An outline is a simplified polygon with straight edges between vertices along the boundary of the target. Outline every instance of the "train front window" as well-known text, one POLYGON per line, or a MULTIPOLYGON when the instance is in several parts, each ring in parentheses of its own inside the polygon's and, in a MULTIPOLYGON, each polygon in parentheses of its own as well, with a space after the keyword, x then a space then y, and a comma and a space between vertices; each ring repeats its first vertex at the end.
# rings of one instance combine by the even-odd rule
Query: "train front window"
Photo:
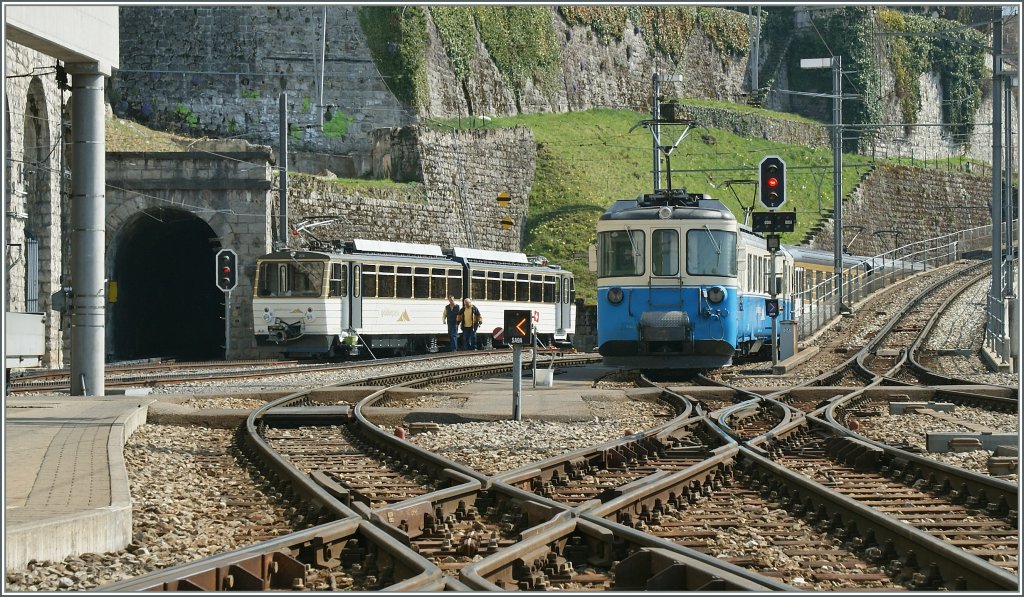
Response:
POLYGON ((642 231, 630 230, 618 230, 599 233, 598 237, 599 257, 598 277, 632 276, 644 274, 645 252, 645 236, 642 231))
POLYGON ((679 252, 678 231, 671 229, 660 229, 654 231, 652 235, 652 270, 654 276, 676 276, 679 272, 679 252))
POLYGON ((688 275, 694 275, 737 277, 736 232, 724 230, 713 230, 705 226, 700 229, 687 231, 686 264, 688 275))
POLYGON ((326 263, 319 261, 292 261, 286 262, 272 261, 270 262, 261 262, 258 267, 258 279, 257 294, 261 297, 291 297, 295 296, 310 297, 321 296, 323 288, 326 263))

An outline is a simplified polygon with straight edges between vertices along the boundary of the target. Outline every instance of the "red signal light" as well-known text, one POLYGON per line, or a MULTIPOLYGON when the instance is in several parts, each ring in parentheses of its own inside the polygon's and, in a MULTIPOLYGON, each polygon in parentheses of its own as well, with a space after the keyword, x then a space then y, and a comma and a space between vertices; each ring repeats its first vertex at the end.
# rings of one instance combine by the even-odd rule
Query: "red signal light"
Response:
POLYGON ((231 272, 231 268, 227 266, 225 266, 222 268, 222 272, 226 274, 231 272))
POLYGON ((767 179, 767 185, 772 188, 774 188, 778 186, 778 179, 774 177, 771 177, 767 179))

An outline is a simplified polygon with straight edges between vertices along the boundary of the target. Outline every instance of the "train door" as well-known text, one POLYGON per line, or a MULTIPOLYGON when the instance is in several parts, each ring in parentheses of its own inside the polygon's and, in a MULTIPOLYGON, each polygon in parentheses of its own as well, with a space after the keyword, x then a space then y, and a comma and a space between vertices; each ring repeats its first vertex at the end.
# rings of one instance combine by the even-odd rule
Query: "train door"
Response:
POLYGON ((571 313, 572 301, 574 293, 573 278, 567 275, 559 276, 559 283, 560 292, 556 293, 556 297, 560 300, 556 306, 556 329, 559 334, 565 333, 567 329, 571 326, 571 313))
MULTIPOLYGON (((350 266, 348 263, 336 262, 330 262, 330 273, 328 297, 331 299, 340 299, 337 307, 339 311, 339 320, 340 324, 339 329, 344 330, 349 329, 350 311, 349 302, 351 294, 349 270, 350 266)), ((332 301, 327 301, 330 306, 332 301)))
POLYGON ((353 262, 349 264, 350 268, 350 281, 349 304, 348 329, 354 330, 358 330, 362 328, 362 299, 365 294, 366 283, 366 275, 373 277, 373 284, 374 290, 376 281, 375 276, 375 272, 368 273, 363 270, 367 267, 375 267, 353 262))

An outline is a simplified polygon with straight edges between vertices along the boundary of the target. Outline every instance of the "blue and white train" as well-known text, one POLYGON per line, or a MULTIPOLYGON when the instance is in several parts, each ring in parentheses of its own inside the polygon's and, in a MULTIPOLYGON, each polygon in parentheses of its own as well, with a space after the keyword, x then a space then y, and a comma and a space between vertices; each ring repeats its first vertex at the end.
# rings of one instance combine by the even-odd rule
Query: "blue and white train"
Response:
MULTIPOLYGON (((766 299, 770 298, 771 266, 765 239, 740 225, 725 205, 704 195, 664 190, 632 200, 619 200, 602 215, 597 225, 597 272, 598 348, 607 365, 648 369, 705 369, 730 365, 734 357, 757 352, 771 343, 771 319, 766 312, 766 299)), ((798 308, 799 293, 793 293, 794 261, 784 248, 776 252, 775 279, 781 319, 789 319, 798 308)))

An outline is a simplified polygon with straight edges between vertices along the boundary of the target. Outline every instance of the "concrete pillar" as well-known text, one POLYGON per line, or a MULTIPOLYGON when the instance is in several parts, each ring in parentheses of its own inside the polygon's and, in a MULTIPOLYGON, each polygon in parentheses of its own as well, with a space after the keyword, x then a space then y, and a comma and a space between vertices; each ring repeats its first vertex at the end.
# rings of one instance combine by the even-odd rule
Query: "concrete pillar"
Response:
POLYGON ((71 208, 71 278, 72 295, 71 334, 71 394, 78 396, 101 396, 105 394, 104 366, 105 352, 104 326, 105 322, 105 152, 104 75, 100 73, 95 63, 67 64, 67 71, 72 75, 71 98, 72 163, 71 208))

